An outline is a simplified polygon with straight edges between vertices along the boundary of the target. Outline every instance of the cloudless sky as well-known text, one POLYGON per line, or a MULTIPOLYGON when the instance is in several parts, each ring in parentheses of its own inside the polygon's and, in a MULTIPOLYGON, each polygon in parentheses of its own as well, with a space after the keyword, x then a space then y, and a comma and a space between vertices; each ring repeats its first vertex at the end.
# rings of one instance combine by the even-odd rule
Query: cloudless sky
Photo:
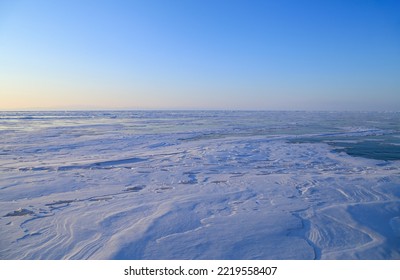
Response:
POLYGON ((0 110, 25 109, 230 109, 299 110, 400 110, 400 0, 320 0, 278 0, 272 1, 198 0, 88 1, 0 0, 0 110))

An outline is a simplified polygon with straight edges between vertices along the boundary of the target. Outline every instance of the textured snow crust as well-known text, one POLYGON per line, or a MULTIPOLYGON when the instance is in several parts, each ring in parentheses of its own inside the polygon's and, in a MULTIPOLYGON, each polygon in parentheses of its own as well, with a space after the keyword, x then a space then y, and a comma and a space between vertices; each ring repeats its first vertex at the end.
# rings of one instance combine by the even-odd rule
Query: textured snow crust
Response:
MULTIPOLYGON (((349 137, 349 144, 358 136, 376 136, 393 133, 393 128, 369 127, 338 121, 327 128, 314 127, 322 122, 315 120, 316 116, 292 113, 272 114, 252 112, 233 113, 215 112, 77 112, 73 113, 3 113, 0 123, 0 259, 400 259, 400 162, 353 157, 324 142, 294 142, 299 137, 332 134, 349 137)), ((336 115, 319 113, 327 123, 336 115)), ((340 115, 341 120, 348 118, 340 115)))

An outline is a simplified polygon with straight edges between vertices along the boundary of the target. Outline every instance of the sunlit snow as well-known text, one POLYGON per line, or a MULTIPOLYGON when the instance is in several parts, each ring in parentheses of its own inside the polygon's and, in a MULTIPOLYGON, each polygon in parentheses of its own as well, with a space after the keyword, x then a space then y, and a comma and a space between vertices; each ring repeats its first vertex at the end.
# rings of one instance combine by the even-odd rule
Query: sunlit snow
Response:
POLYGON ((0 259, 400 259, 400 113, 266 112, 172 111, 126 111, 118 112, 0 112, 0 259))

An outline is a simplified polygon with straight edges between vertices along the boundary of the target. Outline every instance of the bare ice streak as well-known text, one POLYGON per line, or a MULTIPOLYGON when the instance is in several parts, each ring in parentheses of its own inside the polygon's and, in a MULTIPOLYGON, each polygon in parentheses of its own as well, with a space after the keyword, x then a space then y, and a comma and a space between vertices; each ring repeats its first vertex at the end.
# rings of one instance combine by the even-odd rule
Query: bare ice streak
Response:
POLYGON ((0 116, 0 259, 400 259, 400 170, 399 151, 400 115, 395 113, 254 112, 183 111, 118 112, 2 112, 0 116))

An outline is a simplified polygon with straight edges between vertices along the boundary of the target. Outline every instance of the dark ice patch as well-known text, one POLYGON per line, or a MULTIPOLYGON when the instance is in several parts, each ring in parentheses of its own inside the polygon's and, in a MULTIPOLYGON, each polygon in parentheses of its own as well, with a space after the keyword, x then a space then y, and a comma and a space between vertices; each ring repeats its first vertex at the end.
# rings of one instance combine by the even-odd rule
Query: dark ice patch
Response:
POLYGON ((127 192, 138 192, 142 190, 147 186, 143 185, 137 185, 139 186, 134 186, 128 187, 124 190, 127 192))
POLYGON ((8 217, 21 216, 30 215, 34 214, 34 212, 30 210, 22 208, 17 210, 16 210, 5 215, 4 217, 8 217))

